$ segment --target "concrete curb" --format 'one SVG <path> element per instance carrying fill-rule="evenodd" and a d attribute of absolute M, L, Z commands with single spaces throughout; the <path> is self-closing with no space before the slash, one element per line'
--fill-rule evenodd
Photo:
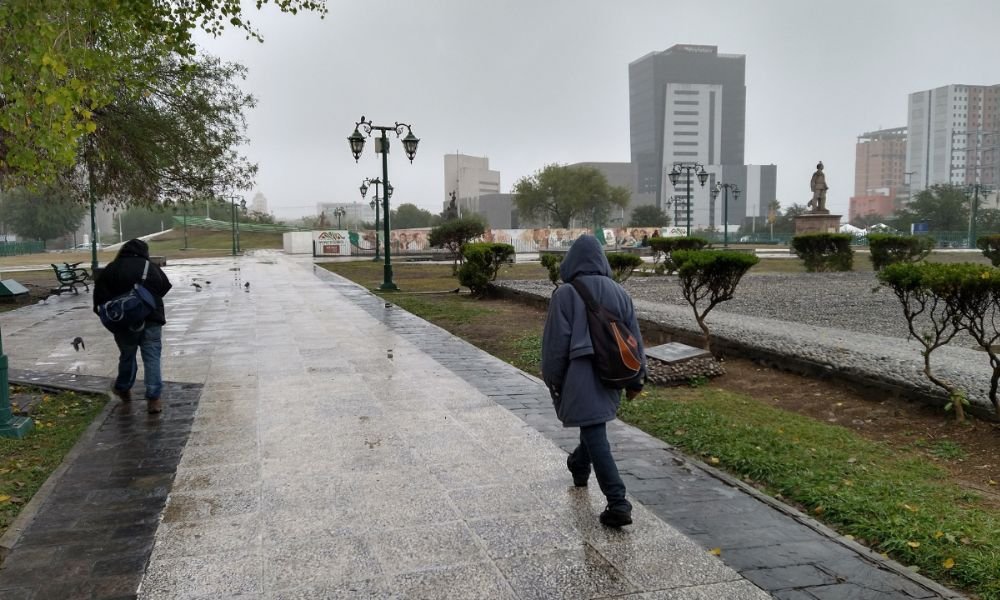
<path fill-rule="evenodd" d="M 116 405 L 111 394 L 107 394 L 109 399 L 101 413 L 95 417 L 78 439 L 59 465 L 46 480 L 0 538 L 0 567 L 23 533 L 32 522 L 65 473 L 94 438 L 102 425 L 104 424 Z M 52 385 L 27 380 L 11 379 L 12 384 L 93 394 L 93 390 L 82 386 L 75 388 L 64 384 Z M 111 379 L 107 381 L 110 389 Z"/>

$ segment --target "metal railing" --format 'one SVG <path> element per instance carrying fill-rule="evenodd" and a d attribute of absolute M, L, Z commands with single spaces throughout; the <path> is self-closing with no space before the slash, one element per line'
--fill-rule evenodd
<path fill-rule="evenodd" d="M 38 241 L 24 241 L 22 242 L 0 242 L 0 256 L 16 256 L 28 254 L 41 253 L 45 251 L 44 242 Z"/>

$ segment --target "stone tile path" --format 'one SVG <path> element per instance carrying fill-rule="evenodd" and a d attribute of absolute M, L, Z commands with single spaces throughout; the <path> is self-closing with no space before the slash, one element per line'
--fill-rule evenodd
<path fill-rule="evenodd" d="M 204 384 L 139 593 L 139 598 L 581 598 L 616 597 L 655 599 L 768 598 L 758 585 L 780 598 L 950 598 L 945 591 L 900 576 L 886 565 L 727 484 L 639 431 L 617 423 L 611 434 L 636 506 L 636 525 L 618 533 L 598 526 L 596 516 L 603 507 L 598 489 L 574 490 L 565 471 L 565 449 L 573 443 L 575 432 L 558 426 L 538 381 L 349 283 L 321 272 L 317 278 L 308 263 L 274 254 L 253 257 L 183 262 L 167 268 L 176 288 L 168 298 L 169 325 L 165 328 L 164 379 Z M 15 368 L 107 377 L 114 372 L 115 345 L 86 310 L 89 297 L 61 298 L 1 316 L 5 347 Z M 87 352 L 75 353 L 68 342 L 77 334 L 87 339 Z M 79 571 L 81 581 L 102 576 L 94 565 Z M 723 547 L 723 562 L 707 553 L 706 547 Z"/>

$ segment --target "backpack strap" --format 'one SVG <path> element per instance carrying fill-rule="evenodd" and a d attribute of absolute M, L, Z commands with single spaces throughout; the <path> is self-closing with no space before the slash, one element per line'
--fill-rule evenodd
<path fill-rule="evenodd" d="M 148 272 L 150 264 L 150 261 L 147 260 L 145 264 L 141 280 L 141 282 L 139 282 L 144 284 L 147 277 Z"/>
<path fill-rule="evenodd" d="M 596 311 L 600 308 L 597 304 L 592 295 L 585 285 L 581 281 L 574 279 L 570 283 L 587 306 L 592 311 Z"/>

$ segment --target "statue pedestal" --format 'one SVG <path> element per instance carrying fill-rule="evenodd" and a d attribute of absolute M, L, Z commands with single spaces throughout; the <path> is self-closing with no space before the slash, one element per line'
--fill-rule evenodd
<path fill-rule="evenodd" d="M 829 211 L 816 211 L 793 217 L 794 221 L 795 235 L 811 233 L 838 233 L 842 215 L 838 215 L 830 214 Z"/>

